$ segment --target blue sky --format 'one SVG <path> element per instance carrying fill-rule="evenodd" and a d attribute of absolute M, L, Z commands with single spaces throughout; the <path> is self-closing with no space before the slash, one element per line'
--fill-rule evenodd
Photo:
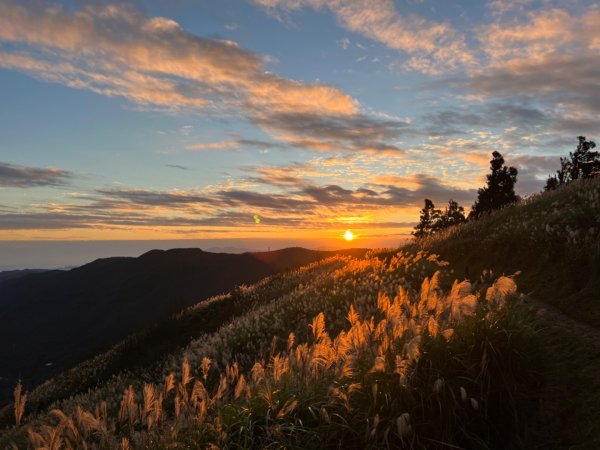
<path fill-rule="evenodd" d="M 347 228 L 369 242 L 394 243 L 411 231 L 426 196 L 441 206 L 453 197 L 468 209 L 484 181 L 492 151 L 499 150 L 509 164 L 519 168 L 518 192 L 524 196 L 540 190 L 546 177 L 558 167 L 558 157 L 575 147 L 578 134 L 597 139 L 600 97 L 600 9 L 591 1 L 517 0 L 463 1 L 397 0 L 265 0 L 90 2 L 36 2 L 0 1 L 0 240 L 237 239 L 269 238 L 338 240 Z"/>

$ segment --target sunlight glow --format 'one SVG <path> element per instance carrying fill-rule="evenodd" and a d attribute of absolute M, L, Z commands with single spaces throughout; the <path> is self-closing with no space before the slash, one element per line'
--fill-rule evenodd
<path fill-rule="evenodd" d="M 346 230 L 346 231 L 343 236 L 346 241 L 352 241 L 355 237 L 355 235 L 350 231 L 352 230 Z"/>

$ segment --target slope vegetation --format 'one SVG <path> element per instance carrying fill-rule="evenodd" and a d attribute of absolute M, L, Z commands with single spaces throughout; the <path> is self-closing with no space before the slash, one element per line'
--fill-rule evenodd
<path fill-rule="evenodd" d="M 129 335 L 148 328 L 175 313 L 206 298 L 232 290 L 235 286 L 257 282 L 262 278 L 331 256 L 334 252 L 316 251 L 299 248 L 290 248 L 271 252 L 238 254 L 212 253 L 196 249 L 153 250 L 137 258 L 113 258 L 101 259 L 68 271 L 49 271 L 24 275 L 0 283 L 0 342 L 6 343 L 0 347 L 0 405 L 6 403 L 18 379 L 22 379 L 29 389 L 81 361 L 109 348 Z M 349 254 L 364 255 L 364 250 L 349 250 Z"/>
<path fill-rule="evenodd" d="M 253 448 L 373 448 L 390 447 L 435 448 L 449 445 L 467 448 L 505 448 L 522 443 L 535 406 L 536 351 L 531 329 L 523 325 L 523 313 L 513 279 L 505 277 L 475 283 L 454 281 L 447 264 L 428 254 L 386 251 L 372 254 L 361 260 L 339 256 L 304 268 L 283 278 L 298 282 L 293 289 L 280 295 L 269 282 L 244 289 L 238 301 L 248 304 L 247 312 L 233 318 L 217 330 L 206 334 L 164 361 L 161 374 L 155 377 L 136 377 L 123 373 L 92 390 L 57 402 L 45 411 L 25 416 L 23 425 L 6 432 L 5 441 L 37 448 L 59 441 L 66 448 L 205 448 L 210 446 Z"/>
<path fill-rule="evenodd" d="M 567 315 L 596 327 L 600 327 L 600 177 L 593 179 L 579 180 L 559 189 L 534 196 L 516 205 L 494 213 L 477 221 L 467 223 L 447 229 L 444 233 L 422 240 L 411 248 L 434 252 L 452 263 L 458 275 L 468 278 L 477 277 L 485 269 L 501 273 L 522 272 L 518 279 L 521 289 L 539 299 L 556 306 Z"/>

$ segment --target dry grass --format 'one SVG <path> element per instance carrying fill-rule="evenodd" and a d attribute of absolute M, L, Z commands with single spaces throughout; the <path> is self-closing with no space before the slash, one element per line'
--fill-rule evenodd
<path fill-rule="evenodd" d="M 221 329 L 210 339 L 191 344 L 177 370 L 167 371 L 161 383 L 134 380 L 119 393 L 110 384 L 83 398 L 70 400 L 25 425 L 27 445 L 31 448 L 140 448 L 273 447 L 318 448 L 342 445 L 347 448 L 390 447 L 425 448 L 444 444 L 485 448 L 482 443 L 496 439 L 494 425 L 497 396 L 505 389 L 520 389 L 516 368 L 522 362 L 512 345 L 520 344 L 510 329 L 517 287 L 512 279 L 505 276 L 487 285 L 458 280 L 451 284 L 444 263 L 427 254 L 381 253 L 362 260 L 345 259 L 345 265 L 336 271 L 317 274 L 310 285 L 299 286 L 293 294 L 271 302 L 258 301 L 256 309 Z M 290 328 L 296 318 L 309 315 L 304 323 Z M 498 380 L 511 380 L 512 386 L 504 385 Z M 514 414 L 519 405 L 509 402 Z M 523 364 L 518 369 L 527 375 Z M 509 433 L 516 433 L 512 423 Z"/>

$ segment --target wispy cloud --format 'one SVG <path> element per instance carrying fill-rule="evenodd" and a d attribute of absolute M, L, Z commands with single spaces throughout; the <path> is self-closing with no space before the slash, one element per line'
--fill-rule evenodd
<path fill-rule="evenodd" d="M 445 202 L 449 195 L 460 201 L 470 201 L 474 194 L 473 190 L 453 187 L 432 176 L 417 175 L 406 178 L 380 178 L 353 186 L 330 183 L 320 183 L 314 180 L 334 173 L 319 172 L 318 165 L 327 167 L 327 159 L 309 165 L 297 163 L 286 166 L 265 166 L 256 169 L 246 168 L 248 175 L 239 185 L 218 185 L 200 189 L 180 190 L 160 190 L 123 188 L 104 188 L 85 194 L 72 194 L 70 202 L 33 206 L 19 212 L 7 211 L 2 214 L 1 230 L 48 230 L 81 228 L 141 230 L 151 228 L 178 230 L 190 230 L 197 226 L 253 230 L 257 227 L 252 219 L 254 214 L 260 214 L 262 230 L 290 229 L 319 230 L 339 227 L 352 222 L 366 228 L 405 227 L 412 222 L 404 218 L 419 208 L 424 196 Z M 340 165 L 341 161 L 331 163 Z"/>
<path fill-rule="evenodd" d="M 102 95 L 123 97 L 139 105 L 169 109 L 192 109 L 196 111 L 240 116 L 265 129 L 294 133 L 297 140 L 312 132 L 303 128 L 301 135 L 292 121 L 301 117 L 310 122 L 318 134 L 338 134 L 337 147 L 359 150 L 364 147 L 375 148 L 382 143 L 355 143 L 357 135 L 363 131 L 360 124 L 368 118 L 360 114 L 358 101 L 336 87 L 320 83 L 304 83 L 278 76 L 265 70 L 263 56 L 244 49 L 232 41 L 203 38 L 185 32 L 176 21 L 160 17 L 149 17 L 129 6 L 111 5 L 107 6 L 89 5 L 75 11 L 60 7 L 34 3 L 25 7 L 11 1 L 5 1 L 0 6 L 0 41 L 21 45 L 18 51 L 0 51 L 0 67 L 24 71 L 42 79 L 92 91 Z M 313 136 L 312 141 L 322 140 L 319 136 Z"/>
<path fill-rule="evenodd" d="M 420 16 L 400 14 L 392 0 L 251 0 L 256 4 L 266 9 L 274 15 L 308 8 L 319 10 L 328 9 L 333 13 L 341 26 L 351 31 L 356 32 L 381 43 L 391 49 L 403 51 L 410 56 L 405 67 L 427 73 L 441 73 L 450 70 L 463 69 L 474 64 L 475 60 L 464 39 L 458 31 L 448 23 L 430 21 Z"/>
<path fill-rule="evenodd" d="M 27 188 L 45 186 L 61 186 L 66 184 L 72 176 L 71 172 L 65 170 L 54 168 L 48 168 L 28 167 L 9 164 L 0 162 L 0 186 L 19 188 Z"/>
<path fill-rule="evenodd" d="M 504 14 L 524 11 L 526 7 L 536 0 L 489 0 L 487 4 L 488 8 L 496 15 L 500 15 Z"/>

